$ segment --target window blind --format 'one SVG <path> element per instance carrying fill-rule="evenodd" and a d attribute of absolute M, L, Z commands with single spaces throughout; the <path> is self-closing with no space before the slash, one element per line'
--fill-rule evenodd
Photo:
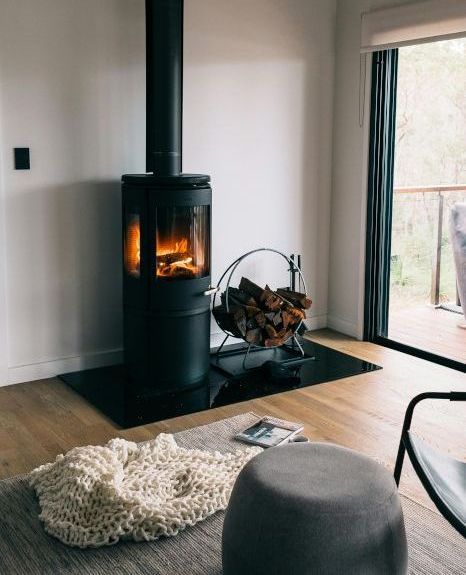
<path fill-rule="evenodd" d="M 361 52 L 370 52 L 433 41 L 444 40 L 466 36 L 466 0 L 427 0 L 369 12 L 361 14 Z"/>

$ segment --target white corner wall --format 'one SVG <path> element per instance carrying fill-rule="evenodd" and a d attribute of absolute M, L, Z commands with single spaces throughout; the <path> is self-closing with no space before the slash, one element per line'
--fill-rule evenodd
<path fill-rule="evenodd" d="M 144 171 L 145 122 L 144 49 L 144 0 L 1 0 L 0 15 L 0 205 L 5 224 L 4 260 L 0 265 L 0 385 L 46 377 L 61 372 L 115 362 L 121 358 L 121 230 L 119 176 L 124 172 Z M 214 193 L 213 228 L 213 281 L 233 258 L 254 247 L 269 246 L 301 254 L 313 303 L 311 326 L 326 326 L 331 177 L 335 0 L 185 0 L 184 171 L 211 173 Z M 275 274 L 279 261 L 260 258 L 248 263 L 244 271 L 264 280 L 286 281 L 287 273 Z M 31 171 L 13 171 L 12 149 L 16 146 L 31 147 Z"/>
<path fill-rule="evenodd" d="M 76 369 L 114 361 L 121 355 L 121 239 L 119 178 L 122 172 L 144 169 L 144 41 L 143 2 L 135 0 L 3 0 L 0 6 L 0 99 L 2 190 L 5 216 L 6 286 L 8 383 L 44 377 L 69 369 Z M 13 150 L 15 146 L 31 148 L 31 171 L 13 171 Z"/>
<path fill-rule="evenodd" d="M 243 253 L 257 247 L 273 247 L 288 253 L 302 253 L 308 287 L 314 302 L 309 323 L 313 328 L 326 326 L 331 170 L 331 151 L 335 2 L 323 0 L 188 0 L 185 5 L 184 170 L 211 173 L 213 186 L 213 277 L 214 283 L 230 262 Z M 239 273 L 249 274 L 260 282 L 285 285 L 288 279 L 285 263 L 275 256 L 262 255 L 246 262 Z"/>
<path fill-rule="evenodd" d="M 0 385 L 4 382 L 8 382 L 8 350 L 7 327 L 7 311 L 6 288 L 6 258 L 5 213 L 5 206 L 3 190 L 4 188 L 3 183 L 2 156 L 0 152 Z M 0 115 L 0 142 L 1 144 L 2 124 L 2 119 Z M 0 84 L 0 107 L 1 105 L 1 82 Z"/>
<path fill-rule="evenodd" d="M 328 326 L 343 333 L 362 338 L 364 311 L 364 288 L 368 139 L 370 115 L 370 77 L 371 55 L 360 57 L 360 32 L 362 12 L 393 5 L 413 2 L 413 0 L 337 0 L 334 114 L 331 227 L 330 238 Z M 366 73 L 366 80 L 364 85 L 364 69 Z"/>

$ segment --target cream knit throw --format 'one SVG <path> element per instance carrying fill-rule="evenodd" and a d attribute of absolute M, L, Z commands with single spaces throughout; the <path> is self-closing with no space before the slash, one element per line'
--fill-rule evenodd
<path fill-rule="evenodd" d="M 254 447 L 225 454 L 178 447 L 172 434 L 161 434 L 155 439 L 138 445 L 123 439 L 113 439 L 104 446 L 77 447 L 66 454 L 57 456 L 55 461 L 35 469 L 30 475 L 30 484 L 35 488 L 41 508 L 40 518 L 46 531 L 68 545 L 80 547 L 95 547 L 114 544 L 120 540 L 146 541 L 176 534 L 189 525 L 193 525 L 219 510 L 226 508 L 235 479 L 245 463 L 262 450 Z"/>

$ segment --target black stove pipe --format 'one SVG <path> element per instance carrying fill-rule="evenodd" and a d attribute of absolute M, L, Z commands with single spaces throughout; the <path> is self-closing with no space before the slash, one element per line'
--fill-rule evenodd
<path fill-rule="evenodd" d="M 176 176 L 182 172 L 182 105 L 183 61 L 183 0 L 146 0 L 146 167 L 146 171 L 162 176 Z"/>
<path fill-rule="evenodd" d="M 134 255 L 139 250 L 139 260 L 129 268 L 125 259 L 124 287 L 123 291 L 125 364 L 128 384 L 142 394 L 171 394 L 203 384 L 210 368 L 210 237 L 211 197 L 210 176 L 200 174 L 182 174 L 182 126 L 183 0 L 146 0 L 147 113 L 146 162 L 146 174 L 123 174 L 122 183 L 124 247 L 128 251 L 131 237 Z M 204 243 L 204 275 L 200 277 L 162 277 L 157 274 L 158 257 L 157 252 L 158 244 L 165 239 L 169 244 L 176 240 L 176 232 L 180 238 L 187 239 L 194 258 L 199 256 L 194 240 Z M 203 218 L 197 217 L 202 210 Z"/>

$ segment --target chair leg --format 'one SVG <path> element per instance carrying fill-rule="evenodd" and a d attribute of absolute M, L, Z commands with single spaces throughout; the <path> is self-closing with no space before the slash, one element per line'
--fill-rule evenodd
<path fill-rule="evenodd" d="M 418 395 L 413 398 L 408 405 L 405 415 L 402 430 L 399 447 L 394 470 L 394 478 L 397 485 L 399 485 L 406 448 L 404 442 L 405 435 L 409 431 L 411 424 L 415 406 L 421 401 L 425 399 L 448 399 L 451 401 L 466 401 L 466 392 L 426 392 Z"/>
<path fill-rule="evenodd" d="M 400 442 L 394 469 L 394 477 L 396 485 L 399 486 L 402 468 L 406 449 L 404 443 L 403 438 L 403 434 L 400 439 Z"/>

